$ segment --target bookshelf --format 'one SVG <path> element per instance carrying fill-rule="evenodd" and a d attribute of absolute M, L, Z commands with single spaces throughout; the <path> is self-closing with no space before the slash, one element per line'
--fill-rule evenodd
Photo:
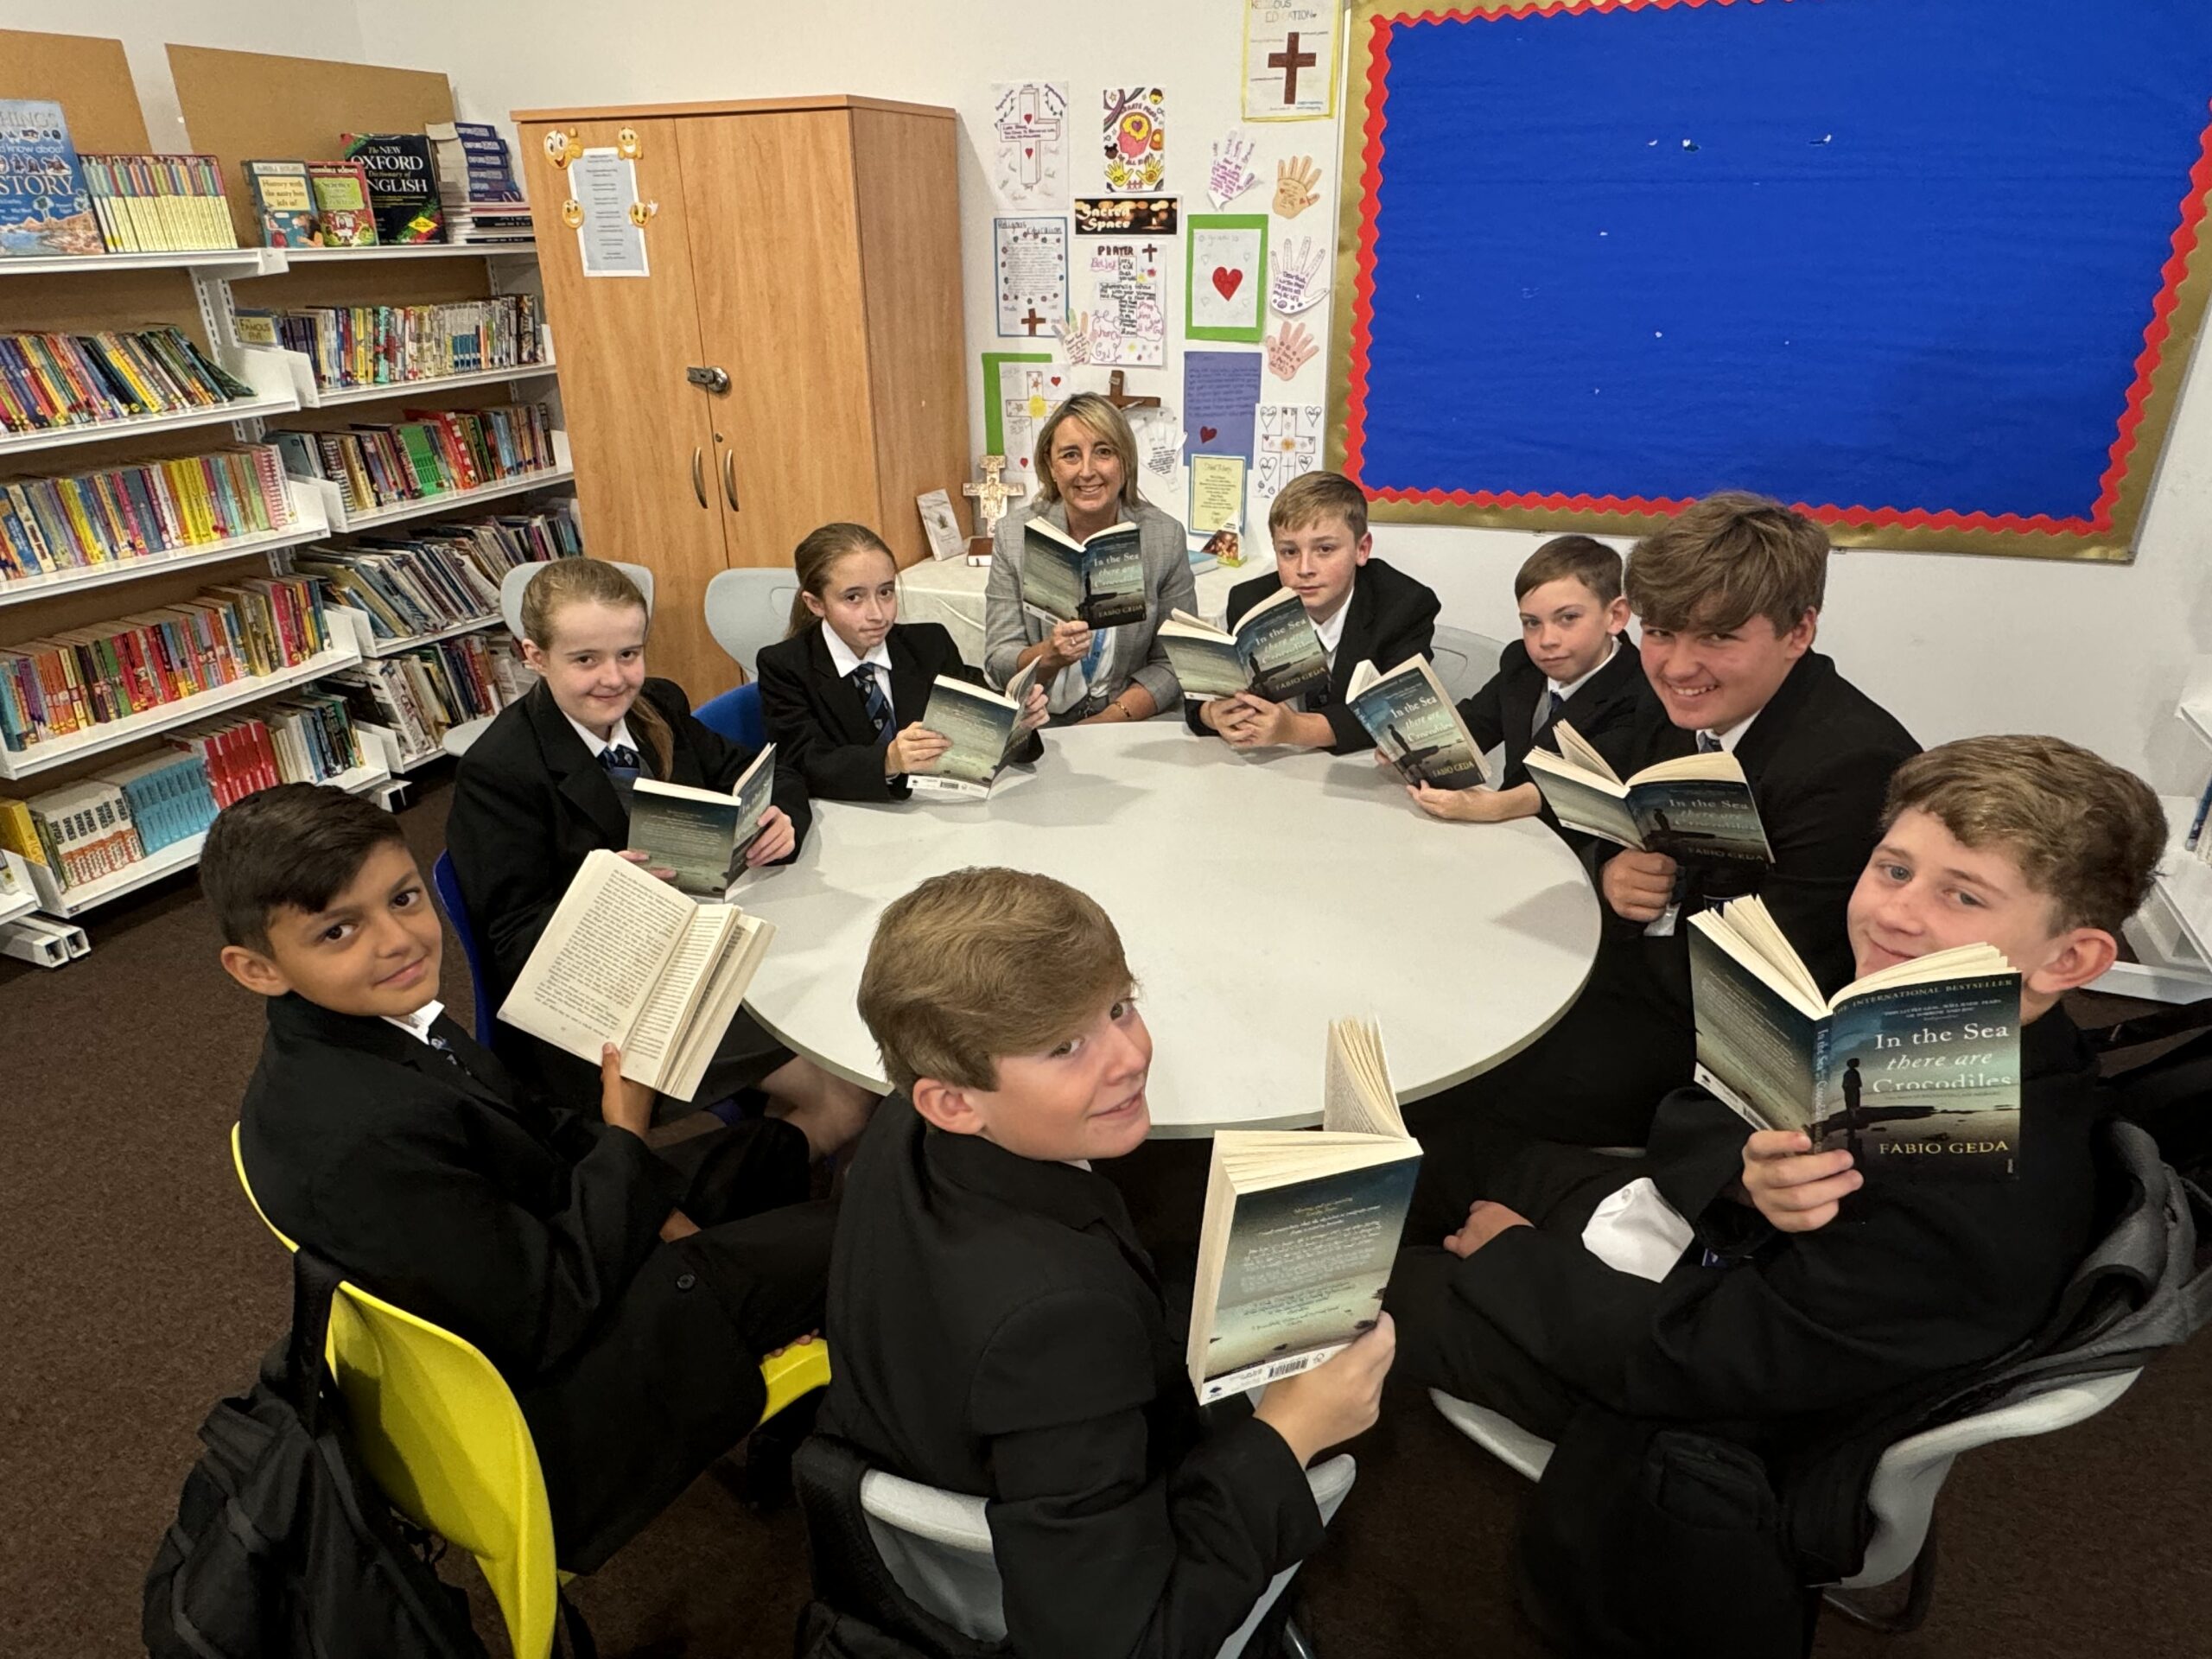
<path fill-rule="evenodd" d="M 319 496 L 301 487 L 300 480 L 288 479 L 289 522 L 277 530 L 117 560 L 89 568 L 0 582 L 0 608 L 260 555 L 265 555 L 322 538 L 330 533 Z"/>
<path fill-rule="evenodd" d="M 535 240 L 519 242 L 439 244 L 411 245 L 381 245 L 365 248 L 306 248 L 289 251 L 289 263 L 299 265 L 385 262 L 411 262 L 461 257 L 489 258 L 536 258 L 537 246 Z"/>
<path fill-rule="evenodd" d="M 340 486 L 330 480 L 295 479 L 294 482 L 311 488 L 319 495 L 322 510 L 333 532 L 353 532 L 426 517 L 465 513 L 476 504 L 510 497 L 573 480 L 574 469 L 566 432 L 556 428 L 551 434 L 557 461 L 554 467 L 525 473 L 471 489 L 430 495 L 359 514 L 347 512 Z"/>
<path fill-rule="evenodd" d="M 218 405 L 34 431 L 0 435 L 0 458 L 125 438 L 156 437 L 213 425 L 231 424 L 291 412 L 300 406 L 289 385 L 279 391 L 264 391 L 251 398 L 234 400 Z"/>
<path fill-rule="evenodd" d="M 91 255 L 53 257 L 0 257 L 0 277 L 29 277 L 181 270 L 215 277 L 232 278 L 273 274 L 285 269 L 286 250 L 245 246 L 238 249 Z"/>

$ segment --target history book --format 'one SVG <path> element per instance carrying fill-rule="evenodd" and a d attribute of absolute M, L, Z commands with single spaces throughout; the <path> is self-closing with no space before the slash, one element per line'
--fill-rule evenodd
<path fill-rule="evenodd" d="M 1014 733 L 1024 700 L 1037 677 L 1034 660 L 1016 673 L 1002 693 L 954 677 L 937 677 L 920 722 L 925 728 L 947 739 L 950 745 L 926 770 L 906 775 L 912 794 L 962 800 L 986 799 L 1017 741 Z"/>
<path fill-rule="evenodd" d="M 1203 1404 L 1317 1367 L 1376 1324 L 1409 1206 L 1421 1151 L 1400 1117 L 1378 1028 L 1372 1021 L 1338 1019 L 1328 1027 L 1323 1120 L 1320 1130 L 1216 1132 L 1213 1141 L 1186 1357 L 1191 1380 Z"/>
<path fill-rule="evenodd" d="M 1146 614 L 1146 592 L 1138 526 L 1122 520 L 1080 541 L 1040 516 L 1026 520 L 1022 592 L 1025 603 L 1058 621 L 1080 620 L 1097 629 L 1143 620 Z"/>
<path fill-rule="evenodd" d="M 701 904 L 614 852 L 601 849 L 588 852 L 499 1012 L 498 1018 L 596 1066 L 607 1041 L 620 1046 L 622 1076 L 680 1101 L 693 1098 L 775 931 L 733 904 Z"/>
<path fill-rule="evenodd" d="M 677 889 L 696 898 L 722 900 L 746 871 L 746 855 L 763 832 L 761 818 L 772 800 L 776 745 L 766 745 L 730 791 L 725 792 L 639 778 L 632 786 L 629 848 L 648 854 L 647 868 L 670 870 Z"/>
<path fill-rule="evenodd" d="M 61 105 L 52 100 L 0 99 L 0 257 L 40 257 L 97 256 L 106 251 L 79 156 L 71 139 Z"/>
<path fill-rule="evenodd" d="M 1285 587 L 1253 607 L 1233 630 L 1223 630 L 1178 609 L 1160 626 L 1157 633 L 1186 699 L 1206 700 L 1249 692 L 1275 703 L 1327 688 L 1331 666 L 1319 635 L 1297 593 Z"/>
<path fill-rule="evenodd" d="M 1346 701 L 1378 749 L 1408 785 L 1427 784 L 1443 789 L 1464 789 L 1490 783 L 1481 752 L 1428 659 L 1418 654 L 1384 673 L 1364 660 L 1355 667 L 1348 684 Z"/>
<path fill-rule="evenodd" d="M 302 249 L 315 245 L 319 234 L 312 176 L 306 162 L 296 160 L 247 160 L 242 165 L 254 203 L 264 246 Z"/>
<path fill-rule="evenodd" d="M 1624 781 L 1568 722 L 1561 719 L 1552 725 L 1558 753 L 1539 746 L 1529 749 L 1523 763 L 1562 826 L 1635 849 L 1663 854 L 1681 862 L 1766 866 L 1774 861 L 1753 795 L 1739 760 L 1726 751 L 1694 753 L 1648 766 Z"/>
<path fill-rule="evenodd" d="M 1819 1151 L 1847 1148 L 1862 1169 L 2004 1177 L 2016 1173 L 2020 1141 L 2020 976 L 1994 946 L 1980 943 L 1932 953 L 1868 974 L 1826 998 L 1762 900 L 1753 895 L 1691 916 L 1690 950 L 1699 1081 L 1759 1128 L 1803 1130 Z"/>

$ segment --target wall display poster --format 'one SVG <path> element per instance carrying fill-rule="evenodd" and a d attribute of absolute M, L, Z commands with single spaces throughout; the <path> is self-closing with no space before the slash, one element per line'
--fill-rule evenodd
<path fill-rule="evenodd" d="M 1166 122 L 1164 92 L 1160 87 L 1105 88 L 1103 96 L 1102 139 L 1107 189 L 1116 194 L 1154 194 L 1164 188 L 1166 161 Z"/>
<path fill-rule="evenodd" d="M 1075 232 L 1079 236 L 1176 235 L 1179 224 L 1179 199 L 1172 196 L 1077 198 L 1074 201 Z"/>
<path fill-rule="evenodd" d="M 582 213 L 576 230 L 582 274 L 587 277 L 647 277 L 650 273 L 644 227 L 630 218 L 631 205 L 639 200 L 635 161 L 620 156 L 613 147 L 584 148 L 568 168 L 569 188 Z"/>
<path fill-rule="evenodd" d="M 1319 404 L 1262 404 L 1257 410 L 1257 437 L 1252 481 L 1252 495 L 1259 503 L 1268 503 L 1294 479 L 1319 468 L 1324 408 Z"/>
<path fill-rule="evenodd" d="M 1133 243 L 1101 243 L 1090 249 L 1088 262 L 1092 297 L 1090 307 L 1074 331 L 1088 336 L 1083 347 L 1070 340 L 1070 359 L 1109 366 L 1159 366 L 1165 362 L 1166 323 L 1158 252 Z"/>
<path fill-rule="evenodd" d="M 1258 343 L 1264 338 L 1268 220 L 1266 215 L 1193 215 L 1189 216 L 1189 245 L 1186 269 L 1186 333 L 1191 339 Z"/>
<path fill-rule="evenodd" d="M 1007 478 L 1027 484 L 1035 478 L 1034 454 L 1038 432 L 1047 416 L 1075 390 L 1067 365 L 1054 363 L 1004 362 L 999 371 L 999 405 L 1004 448 L 991 451 L 1007 457 Z"/>
<path fill-rule="evenodd" d="M 1246 0 L 1243 115 L 1248 121 L 1277 121 L 1325 118 L 1333 115 L 1336 80 L 1336 21 L 1338 9 L 1332 0 Z"/>
<path fill-rule="evenodd" d="M 1058 208 L 1067 200 L 1065 152 L 1068 91 L 1065 82 L 1017 81 L 994 85 L 993 124 L 996 143 L 993 181 L 1001 202 L 1015 209 Z"/>
<path fill-rule="evenodd" d="M 1124 411 L 1136 442 L 1140 465 L 1138 480 L 1141 496 L 1161 511 L 1175 516 L 1185 506 L 1181 486 L 1183 425 L 1175 410 L 1164 405 L 1128 409 Z"/>
<path fill-rule="evenodd" d="M 1184 353 L 1184 458 L 1189 459 L 1203 453 L 1250 457 L 1255 454 L 1255 408 L 1260 397 L 1262 358 L 1255 353 L 1189 350 Z"/>
<path fill-rule="evenodd" d="M 1058 216 L 1041 217 L 1001 217 L 994 219 L 994 257 L 996 282 L 997 333 L 1001 336 L 1051 337 L 1057 334 L 1068 309 L 1067 220 Z"/>
<path fill-rule="evenodd" d="M 1219 531 L 1241 529 L 1247 461 L 1243 456 L 1198 454 L 1191 459 L 1189 508 L 1185 528 L 1192 537 L 1209 537 Z"/>
<path fill-rule="evenodd" d="M 1008 456 L 1010 467 L 1014 454 L 1008 448 L 1004 426 L 1004 407 L 1001 394 L 1001 369 L 1009 363 L 1043 364 L 1052 361 L 1049 353 L 984 353 L 981 356 L 982 375 L 982 385 L 985 432 L 985 453 Z"/>
<path fill-rule="evenodd" d="M 1260 176 L 1250 162 L 1257 143 L 1234 128 L 1213 146 L 1208 174 L 1207 194 L 1217 209 L 1223 209 L 1260 181 Z"/>
<path fill-rule="evenodd" d="M 942 561 L 961 556 L 967 551 L 967 538 L 960 528 L 957 517 L 948 492 L 942 488 L 918 495 L 917 503 L 934 560 Z"/>

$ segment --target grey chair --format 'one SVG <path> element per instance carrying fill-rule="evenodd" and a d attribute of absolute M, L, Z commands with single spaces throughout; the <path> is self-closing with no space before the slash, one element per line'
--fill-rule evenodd
<path fill-rule="evenodd" d="M 1455 702 L 1471 696 L 1496 674 L 1503 647 L 1501 642 L 1477 632 L 1440 625 L 1435 628 L 1431 654 L 1435 671 Z"/>
<path fill-rule="evenodd" d="M 999 1643 L 1006 1635 L 1001 1587 L 986 1517 L 986 1499 L 935 1489 L 877 1470 L 862 1478 L 860 1497 L 875 1551 L 902 1591 L 924 1609 L 975 1640 Z M 1332 1519 L 1357 1477 L 1355 1459 L 1340 1453 L 1306 1471 L 1324 1524 Z M 1243 1623 L 1219 1649 L 1217 1659 L 1238 1659 L 1298 1570 L 1294 1566 L 1275 1575 Z M 1290 1630 L 1285 1641 L 1294 1652 L 1310 1652 L 1301 1637 Z"/>
<path fill-rule="evenodd" d="M 704 597 L 705 621 L 716 643 L 740 664 L 748 679 L 755 677 L 755 664 L 759 650 L 785 637 L 798 586 L 793 569 L 772 568 L 740 568 L 723 570 L 709 581 Z"/>
<path fill-rule="evenodd" d="M 503 575 L 500 588 L 501 613 L 507 629 L 518 641 L 522 636 L 521 610 L 524 594 L 532 578 L 546 566 L 546 562 L 534 562 L 512 568 Z M 652 571 L 643 565 L 622 561 L 609 561 L 630 576 L 644 597 L 649 617 L 654 605 L 654 579 Z"/>

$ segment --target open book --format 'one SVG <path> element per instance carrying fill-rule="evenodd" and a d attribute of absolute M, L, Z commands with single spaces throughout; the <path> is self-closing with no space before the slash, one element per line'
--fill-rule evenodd
<path fill-rule="evenodd" d="M 937 677 L 920 724 L 948 740 L 950 745 L 925 771 L 906 774 L 912 793 L 957 799 L 985 799 L 1015 744 L 1014 731 L 1023 702 L 1037 677 L 1034 659 L 1014 675 L 1003 693 L 950 677 Z"/>
<path fill-rule="evenodd" d="M 1699 1081 L 1760 1128 L 1802 1129 L 1821 1150 L 1847 1147 L 1861 1166 L 2002 1176 L 2018 1173 L 2021 1070 L 2019 1038 L 2020 977 L 1997 948 L 1983 943 L 1938 951 L 1869 974 L 1826 998 L 1760 899 L 1749 897 L 1691 916 L 1690 944 Z"/>
<path fill-rule="evenodd" d="M 1285 587 L 1252 607 L 1232 632 L 1219 629 L 1181 610 L 1173 611 L 1157 632 L 1186 698 L 1205 700 L 1247 691 L 1276 702 L 1327 687 L 1330 668 L 1320 639 L 1296 592 Z"/>
<path fill-rule="evenodd" d="M 1318 1131 L 1220 1131 L 1214 1135 L 1187 1352 L 1190 1376 L 1201 1404 L 1318 1366 L 1376 1322 L 1411 1198 L 1421 1151 L 1399 1116 L 1378 1029 L 1371 1021 L 1340 1020 L 1329 1027 L 1322 1128 Z"/>
<path fill-rule="evenodd" d="M 1022 592 L 1025 603 L 1058 621 L 1082 620 L 1096 629 L 1142 620 L 1146 614 L 1145 583 L 1137 525 L 1124 519 L 1080 542 L 1042 517 L 1026 520 Z"/>
<path fill-rule="evenodd" d="M 691 1099 L 773 935 L 773 927 L 731 905 L 702 905 L 612 851 L 594 849 L 587 857 L 550 918 L 497 1017 L 596 1066 L 605 1042 L 620 1045 L 624 1076 L 676 1099 Z"/>
<path fill-rule="evenodd" d="M 1381 674 L 1367 661 L 1356 665 L 1347 686 L 1347 702 L 1377 747 L 1408 785 L 1425 783 L 1444 789 L 1465 789 L 1490 782 L 1480 749 L 1459 715 L 1454 702 L 1427 658 L 1418 655 Z"/>
<path fill-rule="evenodd" d="M 1664 854 L 1681 862 L 1769 865 L 1773 858 L 1748 780 L 1734 754 L 1724 752 L 1694 753 L 1646 767 L 1624 782 L 1599 753 L 1563 719 L 1551 728 L 1560 753 L 1532 747 L 1523 762 L 1562 826 L 1637 849 Z"/>
<path fill-rule="evenodd" d="M 674 870 L 673 883 L 680 891 L 701 898 L 722 899 L 745 871 L 745 855 L 762 832 L 761 817 L 771 804 L 775 776 L 775 744 L 766 745 L 728 793 L 639 778 L 632 787 L 629 848 L 647 853 L 651 867 Z"/>

